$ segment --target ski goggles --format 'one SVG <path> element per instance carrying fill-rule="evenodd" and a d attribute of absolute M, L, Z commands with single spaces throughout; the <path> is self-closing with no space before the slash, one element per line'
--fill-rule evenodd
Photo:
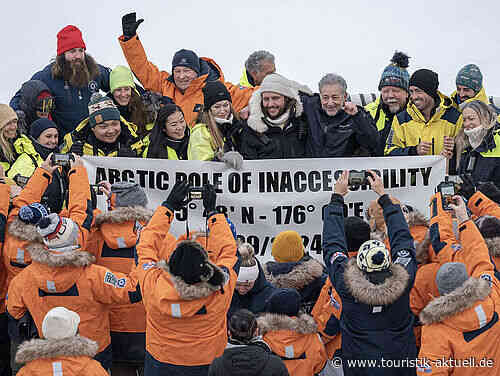
<path fill-rule="evenodd" d="M 36 110 L 42 113 L 49 113 L 53 111 L 55 107 L 55 102 L 53 97 L 47 97 L 37 101 L 36 106 Z"/>

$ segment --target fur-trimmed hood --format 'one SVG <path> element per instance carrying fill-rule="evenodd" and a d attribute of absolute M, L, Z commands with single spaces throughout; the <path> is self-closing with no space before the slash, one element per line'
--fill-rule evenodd
<path fill-rule="evenodd" d="M 21 240 L 31 242 L 43 244 L 43 239 L 37 230 L 35 225 L 23 223 L 17 215 L 12 222 L 8 226 L 8 234 L 16 237 Z"/>
<path fill-rule="evenodd" d="M 374 240 L 378 240 L 384 242 L 388 237 L 382 211 L 376 213 L 379 215 L 374 217 L 370 222 L 372 230 L 370 238 Z M 413 209 L 408 215 L 408 226 L 410 229 L 415 226 L 423 226 L 428 228 L 430 227 L 430 223 L 423 213 L 416 209 Z"/>
<path fill-rule="evenodd" d="M 318 330 L 315 320 L 309 314 L 302 314 L 297 317 L 291 317 L 281 314 L 265 313 L 257 318 L 258 326 L 262 335 L 264 335 L 268 332 L 273 331 L 287 330 L 299 333 L 300 334 L 309 334 L 316 333 Z"/>
<path fill-rule="evenodd" d="M 428 219 L 425 216 L 425 215 L 418 210 L 414 208 L 413 211 L 410 212 L 408 216 L 408 225 L 411 229 L 412 226 L 421 226 L 430 227 L 430 223 Z"/>
<path fill-rule="evenodd" d="M 139 206 L 135 206 L 133 207 L 119 207 L 113 210 L 97 215 L 95 219 L 95 226 L 97 227 L 105 223 L 110 224 L 114 224 L 127 222 L 132 221 L 138 221 L 142 223 L 147 223 L 151 218 L 153 214 L 152 210 Z"/>
<path fill-rule="evenodd" d="M 490 256 L 495 257 L 500 257 L 500 237 L 495 237 L 493 238 L 488 238 L 484 239 L 487 245 L 489 252 Z"/>
<path fill-rule="evenodd" d="M 315 259 L 312 258 L 303 262 L 294 263 L 290 271 L 282 273 L 276 273 L 274 266 L 279 266 L 280 263 L 270 262 L 266 263 L 264 267 L 264 272 L 267 280 L 276 287 L 281 288 L 294 288 L 299 290 L 310 284 L 316 279 L 322 276 L 323 272 L 323 266 Z"/>
<path fill-rule="evenodd" d="M 34 339 L 25 342 L 20 345 L 16 355 L 16 363 L 27 363 L 39 359 L 48 358 L 85 356 L 92 358 L 97 354 L 98 348 L 98 344 L 94 341 L 78 335 L 76 336 L 58 340 L 38 339 Z"/>
<path fill-rule="evenodd" d="M 73 250 L 58 254 L 53 253 L 42 244 L 35 243 L 28 246 L 27 249 L 29 252 L 33 261 L 52 267 L 63 267 L 67 266 L 78 267 L 85 267 L 90 265 L 95 262 L 95 257 L 88 252 L 78 249 Z"/>
<path fill-rule="evenodd" d="M 451 292 L 443 296 L 438 297 L 432 300 L 421 312 L 419 316 L 421 322 L 425 325 L 441 322 L 472 308 L 480 301 L 485 300 L 489 295 L 491 291 L 491 287 L 486 279 L 470 277 L 463 285 Z"/>
<path fill-rule="evenodd" d="M 161 260 L 158 264 L 159 268 L 167 272 L 178 294 L 181 299 L 189 301 L 194 300 L 205 298 L 220 290 L 222 287 L 212 285 L 207 282 L 201 282 L 194 284 L 190 285 L 185 282 L 179 277 L 175 276 L 171 274 L 169 269 L 168 264 L 165 260 Z M 219 272 L 223 273 L 222 269 L 221 269 L 216 265 L 211 263 L 212 266 L 216 268 Z"/>
<path fill-rule="evenodd" d="M 392 263 L 391 266 L 392 276 L 388 277 L 384 282 L 378 285 L 371 283 L 357 265 L 356 259 L 350 259 L 343 275 L 345 284 L 350 293 L 358 302 L 369 305 L 388 305 L 393 303 L 402 296 L 404 292 L 408 289 L 408 285 L 410 277 L 407 271 L 401 265 Z"/>
<path fill-rule="evenodd" d="M 272 90 L 260 88 L 254 92 L 249 102 L 249 110 L 250 114 L 247 123 L 251 129 L 258 133 L 265 133 L 268 129 L 268 125 L 263 121 L 264 115 L 261 104 L 263 92 L 272 91 Z M 308 87 L 291 80 L 289 80 L 284 77 L 277 74 L 274 74 L 270 76 L 277 77 L 282 87 L 288 87 L 290 94 L 286 96 L 294 101 L 291 106 L 292 110 L 290 115 L 296 118 L 301 116 L 303 112 L 303 105 L 299 95 L 299 91 L 307 94 L 312 95 L 312 91 Z"/>

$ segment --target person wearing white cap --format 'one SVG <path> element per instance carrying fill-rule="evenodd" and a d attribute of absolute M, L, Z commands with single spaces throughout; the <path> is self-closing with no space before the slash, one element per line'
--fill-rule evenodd
<path fill-rule="evenodd" d="M 77 334 L 80 321 L 80 316 L 75 312 L 62 307 L 55 307 L 46 314 L 42 323 L 42 330 L 43 338 L 37 339 L 32 339 L 21 344 L 16 355 L 16 362 L 27 364 L 16 374 L 21 376 L 34 375 L 74 376 L 78 375 L 95 376 L 108 376 L 108 374 L 96 360 L 92 359 L 97 352 L 98 346 L 96 342 Z"/>

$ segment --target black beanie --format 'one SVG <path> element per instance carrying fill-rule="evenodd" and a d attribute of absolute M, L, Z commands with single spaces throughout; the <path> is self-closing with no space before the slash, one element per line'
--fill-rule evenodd
<path fill-rule="evenodd" d="M 199 76 L 200 72 L 200 64 L 198 56 L 192 50 L 181 49 L 175 53 L 172 62 L 172 70 L 178 66 L 183 66 L 191 69 L 195 71 Z"/>
<path fill-rule="evenodd" d="M 347 252 L 357 252 L 362 244 L 368 240 L 370 240 L 370 226 L 367 222 L 360 218 L 355 216 L 350 216 L 344 219 L 345 234 L 347 245 Z"/>
<path fill-rule="evenodd" d="M 179 277 L 188 284 L 194 284 L 210 278 L 213 273 L 213 269 L 209 266 L 207 253 L 206 252 L 199 243 L 191 241 L 182 241 L 177 246 L 171 256 L 168 263 L 171 274 Z"/>
<path fill-rule="evenodd" d="M 213 81 L 207 82 L 203 89 L 204 99 L 204 109 L 207 111 L 216 103 L 223 100 L 227 100 L 230 102 L 232 102 L 231 96 L 225 85 L 221 81 L 217 80 L 218 81 Z"/>
<path fill-rule="evenodd" d="M 279 288 L 271 295 L 266 304 L 265 311 L 270 313 L 283 314 L 289 316 L 297 316 L 299 312 L 301 304 L 301 297 L 297 290 L 293 288 Z"/>
<path fill-rule="evenodd" d="M 38 140 L 39 136 L 46 130 L 52 128 L 58 129 L 57 128 L 57 126 L 53 121 L 46 118 L 40 118 L 33 122 L 30 127 L 29 133 L 32 138 L 36 140 Z"/>
<path fill-rule="evenodd" d="M 437 93 L 438 88 L 439 84 L 438 78 L 438 74 L 428 69 L 421 69 L 414 72 L 410 78 L 409 86 L 415 86 L 421 89 L 427 94 L 436 100 L 439 97 Z"/>

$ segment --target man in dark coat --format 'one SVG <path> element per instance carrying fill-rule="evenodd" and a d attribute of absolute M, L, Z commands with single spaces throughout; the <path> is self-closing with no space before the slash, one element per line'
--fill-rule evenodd
<path fill-rule="evenodd" d="M 301 98 L 303 103 L 305 117 L 309 126 L 306 148 L 308 156 L 320 158 L 364 156 L 376 156 L 379 140 L 379 134 L 371 116 L 361 107 L 347 101 L 347 85 L 345 79 L 336 74 L 330 73 L 322 78 L 319 83 L 319 93 L 312 96 L 302 95 Z"/>
<path fill-rule="evenodd" d="M 260 338 L 256 319 L 253 313 L 245 309 L 241 309 L 232 315 L 228 323 L 229 342 L 222 356 L 215 359 L 210 366 L 208 376 L 287 376 L 289 373 L 283 361 L 277 356 L 273 354 L 268 344 Z"/>
<path fill-rule="evenodd" d="M 92 94 L 102 90 L 107 93 L 110 89 L 109 84 L 109 77 L 110 69 L 96 63 L 92 57 L 85 52 L 86 48 L 81 32 L 76 26 L 68 25 L 57 33 L 57 56 L 54 62 L 48 65 L 41 71 L 34 74 L 31 80 L 39 80 L 45 83 L 55 98 L 55 108 L 52 114 L 54 120 L 59 127 L 60 141 L 66 133 L 75 129 L 78 124 L 88 116 L 88 105 Z M 20 105 L 21 94 L 19 90 L 12 99 L 9 105 L 15 110 L 21 110 Z"/>
<path fill-rule="evenodd" d="M 372 188 L 380 197 L 378 201 L 382 207 L 387 226 L 391 249 L 390 253 L 382 242 L 375 240 L 368 240 L 361 245 L 356 258 L 348 258 L 344 228 L 343 209 L 344 197 L 348 192 L 348 171 L 345 171 L 335 185 L 335 190 L 330 203 L 324 210 L 323 248 L 324 252 L 324 261 L 332 284 L 342 299 L 342 315 L 340 321 L 342 340 L 343 368 L 346 376 L 352 375 L 389 376 L 415 375 L 415 365 L 408 367 L 416 359 L 417 351 L 413 331 L 414 317 L 410 309 L 409 300 L 410 291 L 414 283 L 417 266 L 413 239 L 399 205 L 395 205 L 385 193 L 382 180 L 374 172 L 369 179 Z M 374 363 L 362 363 L 369 361 Z"/>
<path fill-rule="evenodd" d="M 306 154 L 305 146 L 307 130 L 307 124 L 302 115 L 303 109 L 298 91 L 311 93 L 309 89 L 278 74 L 274 73 L 265 77 L 259 89 L 253 93 L 249 103 L 250 114 L 241 134 L 241 153 L 245 159 L 275 159 L 304 158 Z"/>

